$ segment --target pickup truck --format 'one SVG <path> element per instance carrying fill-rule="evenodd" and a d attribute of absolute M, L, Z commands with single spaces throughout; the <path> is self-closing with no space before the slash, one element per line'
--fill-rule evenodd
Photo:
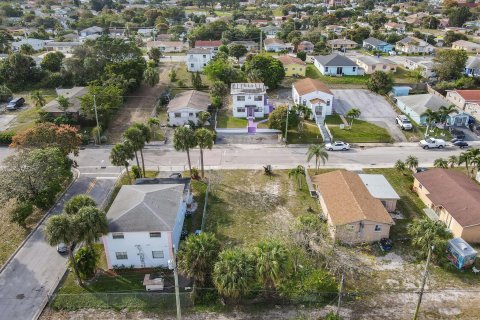
<path fill-rule="evenodd" d="M 441 149 L 445 147 L 446 146 L 446 142 L 444 140 L 435 138 L 427 138 L 425 139 L 420 141 L 420 146 L 424 149 L 437 148 Z"/>

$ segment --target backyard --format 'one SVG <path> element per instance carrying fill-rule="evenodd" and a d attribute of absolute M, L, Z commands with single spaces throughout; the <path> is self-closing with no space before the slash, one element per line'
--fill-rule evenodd
<path fill-rule="evenodd" d="M 392 142 L 392 138 L 386 129 L 366 121 L 355 119 L 351 128 L 347 128 L 341 129 L 340 126 L 343 122 L 339 115 L 326 116 L 326 123 L 334 139 L 352 143 L 388 143 Z"/>
<path fill-rule="evenodd" d="M 344 76 L 338 77 L 328 76 L 322 75 L 316 67 L 312 64 L 307 64 L 306 77 L 317 79 L 327 84 L 335 86 L 338 85 L 347 85 L 350 87 L 355 87 L 362 88 L 366 86 L 366 83 L 369 77 L 368 75 L 358 76 Z"/>

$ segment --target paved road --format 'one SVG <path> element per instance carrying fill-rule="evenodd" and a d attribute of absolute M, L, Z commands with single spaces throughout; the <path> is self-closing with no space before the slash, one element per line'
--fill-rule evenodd
<path fill-rule="evenodd" d="M 391 105 L 387 102 L 383 96 L 375 94 L 368 90 L 363 90 L 357 89 L 353 90 L 343 89 L 338 89 L 336 90 L 332 90 L 335 96 L 335 103 L 334 107 L 336 112 L 340 114 L 344 114 L 352 108 L 356 108 L 360 109 L 361 113 L 360 119 L 370 122 L 387 129 L 395 141 L 400 142 L 405 142 L 406 138 L 399 128 L 395 123 L 396 114 Z"/>
<path fill-rule="evenodd" d="M 57 253 L 55 248 L 48 245 L 44 238 L 45 222 L 36 230 L 6 267 L 0 274 L 0 320 L 27 319 L 33 319 L 42 311 L 48 297 L 53 291 L 59 280 L 66 271 L 67 258 Z M 87 170 L 76 180 L 53 209 L 51 214 L 57 214 L 61 212 L 65 201 L 77 194 L 85 193 L 91 195 L 100 205 L 104 202 L 115 181 L 118 172 L 118 168 L 112 168 L 109 173 L 98 174 L 98 169 Z"/>

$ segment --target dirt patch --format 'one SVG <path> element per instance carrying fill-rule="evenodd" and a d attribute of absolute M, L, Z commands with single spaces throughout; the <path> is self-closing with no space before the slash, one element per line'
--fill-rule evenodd
<path fill-rule="evenodd" d="M 106 134 L 111 143 L 115 143 L 121 141 L 121 137 L 124 131 L 134 122 L 146 122 L 151 115 L 155 108 L 162 91 L 169 82 L 168 74 L 175 64 L 162 64 L 159 69 L 160 75 L 160 81 L 155 87 L 150 87 L 143 83 L 138 90 L 130 94 L 123 106 L 119 111 L 112 121 Z"/>

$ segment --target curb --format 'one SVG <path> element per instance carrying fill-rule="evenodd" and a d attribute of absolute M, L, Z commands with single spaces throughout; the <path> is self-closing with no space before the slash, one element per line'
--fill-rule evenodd
<path fill-rule="evenodd" d="M 17 248 L 10 256 L 0 268 L 0 273 L 3 272 L 11 261 L 25 244 L 37 230 L 40 226 L 51 213 L 51 212 L 58 202 L 65 194 L 70 188 L 73 184 L 80 176 L 80 171 L 75 168 L 71 168 L 74 173 L 74 177 L 73 179 L 68 186 L 64 190 L 57 198 L 55 202 L 39 221 L 31 231 L 20 244 Z"/>

